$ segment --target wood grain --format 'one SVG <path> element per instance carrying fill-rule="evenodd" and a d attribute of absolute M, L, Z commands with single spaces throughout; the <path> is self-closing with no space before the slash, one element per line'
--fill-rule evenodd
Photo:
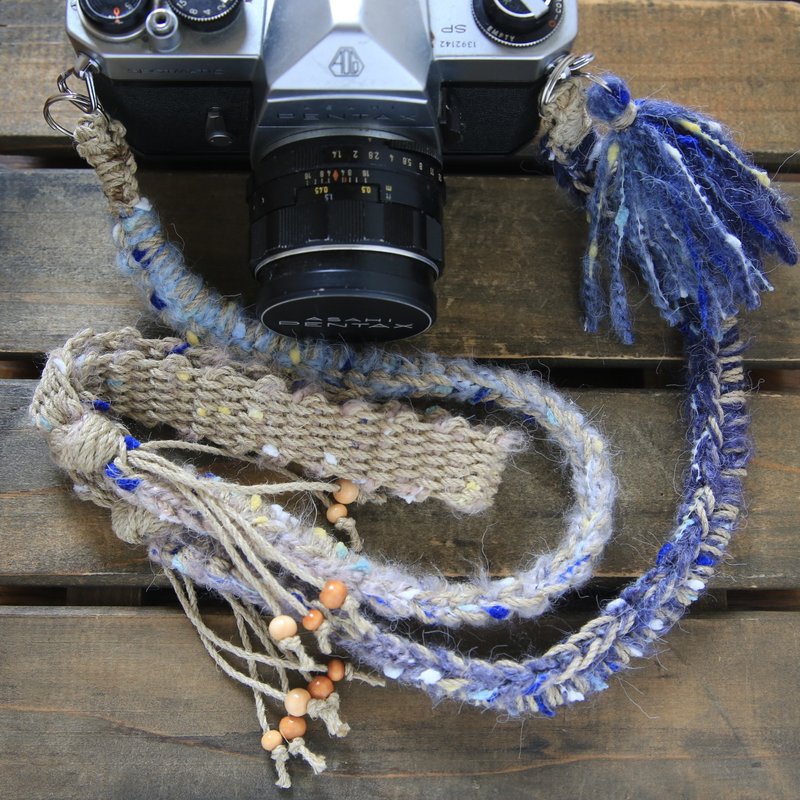
<path fill-rule="evenodd" d="M 593 336 L 583 333 L 579 300 L 579 269 L 586 237 L 583 216 L 569 205 L 549 178 L 459 177 L 450 178 L 446 217 L 447 267 L 437 287 L 440 306 L 439 320 L 428 334 L 396 347 L 406 352 L 429 348 L 442 354 L 492 358 L 528 358 L 555 364 L 640 366 L 681 360 L 679 336 L 663 322 L 631 279 L 637 341 L 632 347 L 617 343 L 607 333 Z M 37 354 L 51 349 L 89 324 L 101 330 L 132 323 L 153 331 L 145 306 L 115 267 L 104 201 L 91 172 L 67 170 L 0 171 L 0 354 Z M 227 295 L 242 294 L 245 305 L 254 301 L 255 285 L 247 267 L 248 228 L 243 174 L 150 173 L 142 178 L 145 193 L 153 199 L 173 238 L 184 244 L 187 262 Z M 778 290 L 765 298 L 762 309 L 745 317 L 745 331 L 756 339 L 747 356 L 752 365 L 783 367 L 800 365 L 800 271 L 777 267 L 772 277 Z M 782 185 L 791 199 L 800 198 L 800 185 L 789 183 Z M 800 238 L 800 220 L 793 221 L 789 229 Z"/>
<path fill-rule="evenodd" d="M 0 570 L 0 583 L 151 585 L 154 571 L 139 549 L 118 542 L 110 531 L 108 513 L 72 496 L 61 472 L 50 461 L 46 445 L 28 423 L 26 410 L 32 393 L 33 382 L 0 382 L 0 434 L 5 442 L 0 457 L 0 531 L 5 545 Z M 436 502 L 408 505 L 400 501 L 358 509 L 357 520 L 368 549 L 425 569 L 436 568 L 451 576 L 465 575 L 481 564 L 500 576 L 516 569 L 532 554 L 556 545 L 562 529 L 562 516 L 569 503 L 558 455 L 540 440 L 508 467 L 495 506 L 484 515 L 460 518 Z M 575 399 L 608 435 L 615 451 L 614 467 L 620 483 L 618 533 L 596 575 L 601 578 L 626 578 L 639 575 L 648 567 L 670 527 L 675 510 L 685 447 L 680 412 L 682 397 L 678 392 L 595 391 L 575 393 Z M 800 448 L 795 423 L 800 416 L 800 396 L 763 394 L 753 398 L 754 434 L 759 450 L 748 480 L 749 518 L 746 529 L 734 540 L 730 558 L 713 582 L 717 588 L 776 588 L 797 586 L 800 581 L 800 558 L 796 546 L 796 503 L 786 499 L 800 497 Z"/>
<path fill-rule="evenodd" d="M 140 551 L 113 537 L 107 513 L 75 498 L 25 417 L 33 385 L 14 368 L 0 382 L 0 719 L 0 798 L 31 798 L 348 798 L 352 800 L 483 798 L 687 800 L 795 800 L 800 782 L 800 612 L 754 611 L 749 593 L 729 592 L 748 612 L 723 611 L 727 589 L 765 589 L 797 610 L 800 558 L 796 545 L 800 474 L 800 395 L 795 391 L 753 397 L 754 435 L 758 450 L 747 484 L 749 519 L 717 577 L 706 614 L 689 616 L 655 660 L 642 663 L 603 694 L 552 719 L 511 722 L 445 704 L 433 710 L 424 695 L 400 688 L 344 687 L 342 706 L 353 731 L 346 740 L 330 740 L 312 725 L 310 744 L 329 759 L 329 771 L 318 779 L 296 764 L 293 791 L 281 793 L 259 744 L 251 697 L 212 666 L 186 619 L 171 609 L 134 608 L 150 585 L 164 585 Z M 129 323 L 157 331 L 144 306 L 117 273 L 102 199 L 93 176 L 85 170 L 23 169 L 78 163 L 66 140 L 45 127 L 40 106 L 73 56 L 63 31 L 64 0 L 0 0 L 0 66 L 7 78 L 0 122 L 0 158 L 0 181 L 0 358 L 36 358 L 88 324 L 103 330 Z M 447 269 L 438 287 L 441 319 L 430 334 L 400 349 L 583 367 L 678 365 L 680 342 L 634 289 L 637 342 L 632 348 L 582 331 L 577 297 L 585 224 L 547 179 L 453 176 L 448 180 Z M 800 171 L 800 3 L 774 0 L 581 0 L 581 34 L 575 50 L 597 52 L 599 67 L 623 74 L 636 96 L 659 94 L 721 118 L 770 170 Z M 357 519 L 368 550 L 461 577 L 478 564 L 503 575 L 557 540 L 568 498 L 557 453 L 538 441 L 508 469 L 496 506 L 481 518 L 457 518 L 434 503 L 360 508 Z M 639 574 L 649 565 L 672 521 L 686 450 L 677 391 L 574 391 L 573 395 L 614 442 L 620 487 L 619 532 L 597 574 L 601 587 Z M 193 266 L 223 291 L 252 303 L 255 291 L 247 267 L 244 174 L 143 172 L 143 185 Z M 756 341 L 748 355 L 750 365 L 768 368 L 800 367 L 800 272 L 775 269 L 776 292 L 744 324 Z M 581 619 L 575 615 L 464 642 L 486 651 L 505 640 L 511 648 L 551 642 Z M 587 616 L 595 595 L 568 608 Z M 215 627 L 230 634 L 230 618 L 216 614 Z M 784 183 L 796 207 L 800 184 Z"/>
<path fill-rule="evenodd" d="M 755 153 L 760 162 L 796 171 L 800 166 L 798 131 L 800 124 L 800 89 L 796 78 L 800 71 L 800 5 L 796 2 L 777 2 L 762 0 L 601 0 L 578 0 L 581 17 L 579 37 L 574 48 L 575 52 L 593 51 L 598 57 L 598 67 L 621 75 L 629 83 L 635 97 L 659 96 L 700 110 L 730 126 L 744 147 Z"/>
<path fill-rule="evenodd" d="M 800 126 L 800 99 L 796 77 L 800 70 L 800 9 L 796 3 L 743 0 L 580 0 L 580 33 L 575 52 L 592 51 L 598 55 L 598 69 L 616 71 L 628 79 L 636 96 L 655 94 L 694 106 L 721 119 L 741 135 L 743 143 L 764 162 L 777 166 L 798 149 L 797 131 Z M 55 77 L 75 60 L 63 30 L 64 0 L 4 0 L 0 33 L 0 72 L 14 77 L 8 82 L 0 131 L 0 151 L 31 152 L 68 149 L 65 140 L 45 126 L 40 112 L 44 99 L 54 92 Z"/>
<path fill-rule="evenodd" d="M 795 666 L 800 656 L 800 615 L 789 612 L 721 614 L 689 619 L 671 634 L 657 661 L 644 662 L 594 699 L 565 710 L 552 720 L 501 721 L 491 714 L 445 704 L 433 709 L 423 694 L 402 688 L 378 689 L 355 685 L 342 688 L 343 714 L 353 728 L 347 739 L 331 740 L 312 723 L 307 741 L 328 759 L 329 771 L 316 778 L 298 763 L 293 765 L 294 789 L 283 794 L 272 786 L 272 768 L 260 747 L 250 694 L 226 679 L 208 659 L 188 622 L 178 612 L 132 609 L 19 609 L 0 606 L 0 770 L 5 775 L 3 795 L 21 800 L 37 798 L 181 798 L 345 797 L 349 800 L 524 797 L 569 800 L 591 797 L 652 800 L 669 797 L 794 800 L 800 779 L 800 743 L 797 736 L 800 688 Z M 227 618 L 214 618 L 222 632 L 231 631 Z"/>

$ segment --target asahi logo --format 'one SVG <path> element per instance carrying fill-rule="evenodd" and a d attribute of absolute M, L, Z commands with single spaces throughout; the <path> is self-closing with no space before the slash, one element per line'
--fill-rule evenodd
<path fill-rule="evenodd" d="M 350 47 L 341 47 L 337 51 L 329 65 L 329 69 L 335 77 L 357 77 L 363 71 L 364 65 L 354 48 Z"/>

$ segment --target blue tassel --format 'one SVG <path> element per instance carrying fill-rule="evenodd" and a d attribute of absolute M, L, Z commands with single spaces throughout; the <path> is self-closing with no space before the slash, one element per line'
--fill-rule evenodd
<path fill-rule="evenodd" d="M 764 172 L 756 168 L 720 124 L 684 108 L 657 100 L 632 100 L 626 84 L 616 77 L 606 77 L 603 85 L 592 85 L 587 94 L 587 111 L 593 123 L 593 133 L 572 152 L 573 163 L 560 166 L 561 176 L 594 186 L 586 202 L 590 226 L 589 244 L 584 259 L 583 291 L 586 330 L 596 332 L 602 319 L 609 316 L 614 331 L 626 344 L 633 341 L 632 325 L 622 265 L 637 266 L 661 315 L 672 325 L 689 325 L 719 340 L 723 322 L 741 307 L 752 309 L 759 304 L 761 292 L 772 289 L 764 268 L 763 257 L 772 255 L 792 265 L 797 261 L 797 247 L 779 225 L 790 217 L 788 209 Z"/>

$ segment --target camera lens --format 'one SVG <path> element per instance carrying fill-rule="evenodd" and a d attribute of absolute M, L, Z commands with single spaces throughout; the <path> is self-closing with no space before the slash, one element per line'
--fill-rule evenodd
<path fill-rule="evenodd" d="M 265 326 L 281 334 L 313 338 L 384 341 L 404 338 L 424 332 L 436 318 L 436 303 L 433 285 L 443 266 L 442 208 L 445 201 L 441 162 L 432 151 L 414 143 L 368 137 L 350 136 L 307 139 L 284 145 L 267 154 L 256 168 L 251 191 L 251 265 L 260 284 L 257 312 Z"/>

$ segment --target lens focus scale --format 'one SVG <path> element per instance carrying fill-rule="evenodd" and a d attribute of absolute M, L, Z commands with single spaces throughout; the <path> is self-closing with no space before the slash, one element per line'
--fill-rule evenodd
<path fill-rule="evenodd" d="M 261 287 L 257 311 L 266 326 L 287 335 L 355 341 L 400 339 L 420 333 L 431 325 L 437 313 L 433 285 L 443 266 L 442 214 L 444 199 L 444 186 L 440 161 L 423 146 L 364 137 L 336 137 L 291 143 L 272 152 L 256 167 L 251 196 L 251 263 Z"/>

